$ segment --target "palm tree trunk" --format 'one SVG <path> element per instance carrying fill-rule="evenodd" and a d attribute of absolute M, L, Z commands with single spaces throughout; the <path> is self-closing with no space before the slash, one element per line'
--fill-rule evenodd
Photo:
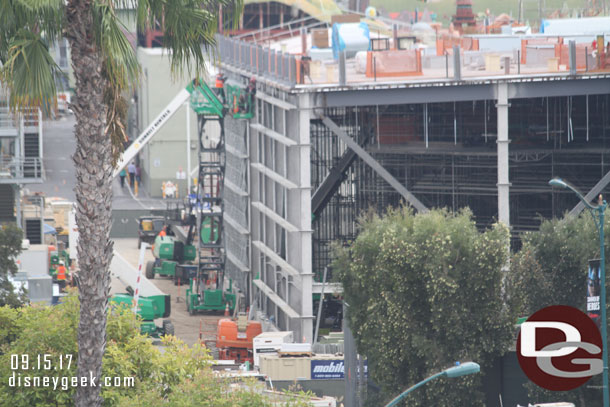
<path fill-rule="evenodd" d="M 66 12 L 67 24 L 67 36 L 70 41 L 72 64 L 76 81 L 76 101 L 72 108 L 76 118 L 75 132 L 77 143 L 74 159 L 77 183 L 75 191 L 77 203 L 76 218 L 79 234 L 78 248 L 80 317 L 78 336 L 78 377 L 95 377 L 94 381 L 77 388 L 74 405 L 81 407 L 101 406 L 100 386 L 102 362 L 106 341 L 106 321 L 110 281 L 109 266 L 112 255 L 112 243 L 109 238 L 111 224 L 112 178 L 111 140 L 105 133 L 107 106 L 102 102 L 106 83 L 102 72 L 103 62 L 100 51 L 96 49 L 92 13 L 92 0 L 68 0 Z"/>

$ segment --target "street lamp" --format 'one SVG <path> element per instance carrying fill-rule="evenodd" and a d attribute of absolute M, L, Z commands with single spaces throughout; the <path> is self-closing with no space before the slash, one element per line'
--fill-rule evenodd
<path fill-rule="evenodd" d="M 447 369 L 441 372 L 435 374 L 425 379 L 411 387 L 406 390 L 387 404 L 385 407 L 390 407 L 395 406 L 405 397 L 412 391 L 430 381 L 437 378 L 444 376 L 451 378 L 477 373 L 480 371 L 480 367 L 477 363 L 473 362 L 466 362 L 462 364 L 458 362 L 455 366 Z"/>
<path fill-rule="evenodd" d="M 573 191 L 587 208 L 590 212 L 598 231 L 600 243 L 600 268 L 601 302 L 601 329 L 603 348 L 602 354 L 603 360 L 603 407 L 610 407 L 610 398 L 608 384 L 608 364 L 607 341 L 606 293 L 605 276 L 605 251 L 604 228 L 604 218 L 605 210 L 608 206 L 605 200 L 603 201 L 600 194 L 599 205 L 591 205 L 577 189 L 570 184 L 559 178 L 554 178 L 548 182 L 552 186 L 559 187 Z"/>

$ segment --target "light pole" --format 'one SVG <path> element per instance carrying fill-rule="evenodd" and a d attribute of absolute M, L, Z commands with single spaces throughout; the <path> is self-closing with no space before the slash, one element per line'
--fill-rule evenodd
<path fill-rule="evenodd" d="M 603 201 L 600 194 L 598 205 L 591 205 L 577 189 L 565 181 L 559 178 L 554 178 L 548 182 L 552 186 L 568 189 L 574 192 L 589 210 L 598 230 L 600 245 L 600 268 L 601 302 L 601 329 L 603 349 L 602 351 L 603 365 L 603 381 L 602 385 L 603 393 L 603 407 L 610 407 L 610 397 L 608 385 L 608 364 L 607 341 L 607 327 L 606 304 L 605 266 L 605 251 L 604 228 L 604 216 L 607 205 L 606 201 Z"/>
<path fill-rule="evenodd" d="M 405 397 L 412 391 L 430 381 L 437 378 L 444 376 L 451 378 L 477 373 L 480 371 L 480 367 L 477 363 L 473 362 L 465 362 L 465 363 L 457 365 L 435 374 L 423 380 L 411 387 L 406 390 L 387 404 L 385 407 L 390 407 L 395 406 Z"/>

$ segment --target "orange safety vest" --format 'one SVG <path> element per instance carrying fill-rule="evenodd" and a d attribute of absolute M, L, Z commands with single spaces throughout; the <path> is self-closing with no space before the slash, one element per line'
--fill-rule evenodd
<path fill-rule="evenodd" d="M 65 266 L 61 265 L 57 268 L 57 280 L 66 280 L 66 270 Z"/>
<path fill-rule="evenodd" d="M 161 230 L 158 235 L 159 236 L 164 237 L 162 236 L 166 236 L 166 234 L 165 230 Z"/>

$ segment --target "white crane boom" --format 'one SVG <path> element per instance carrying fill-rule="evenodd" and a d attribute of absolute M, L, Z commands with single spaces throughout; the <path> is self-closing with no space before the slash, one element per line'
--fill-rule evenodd
<path fill-rule="evenodd" d="M 171 118 L 184 102 L 188 101 L 191 94 L 186 88 L 181 90 L 167 106 L 160 113 L 151 123 L 123 153 L 116 166 L 113 173 L 113 178 L 117 176 L 121 171 L 138 153 L 152 138 L 161 127 Z"/>

